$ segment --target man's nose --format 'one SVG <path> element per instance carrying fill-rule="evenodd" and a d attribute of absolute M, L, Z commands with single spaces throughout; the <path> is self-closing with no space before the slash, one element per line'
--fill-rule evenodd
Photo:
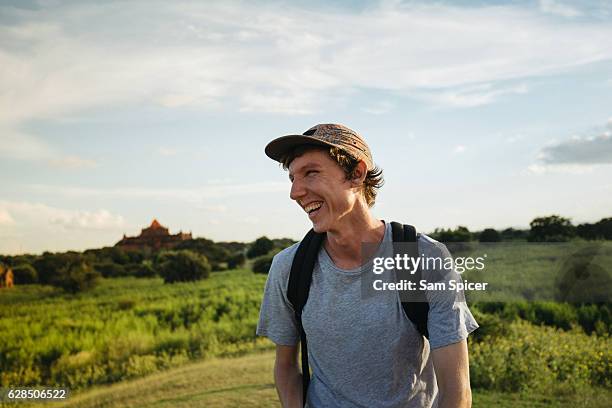
<path fill-rule="evenodd" d="M 293 180 L 290 192 L 290 197 L 291 199 L 296 201 L 305 195 L 305 189 L 303 183 L 297 179 Z"/>

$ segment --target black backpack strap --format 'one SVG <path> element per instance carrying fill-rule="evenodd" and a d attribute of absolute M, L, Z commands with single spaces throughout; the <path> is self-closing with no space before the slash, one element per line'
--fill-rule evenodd
<path fill-rule="evenodd" d="M 303 389 L 303 403 L 306 404 L 307 391 L 310 380 L 310 371 L 309 367 L 306 334 L 303 328 L 302 321 L 302 310 L 307 301 L 312 280 L 312 275 L 315 263 L 325 234 L 321 233 L 316 233 L 312 228 L 302 240 L 299 245 L 293 260 L 288 284 L 287 295 L 289 302 L 293 305 L 296 320 L 300 334 L 301 346 L 302 379 Z"/>
<path fill-rule="evenodd" d="M 427 324 L 428 320 L 429 304 L 427 301 L 412 301 L 410 302 L 402 302 L 402 307 L 406 315 L 409 319 L 416 327 L 419 333 L 428 340 L 429 336 Z M 403 225 L 396 222 L 391 222 L 393 242 L 403 242 L 416 243 L 416 245 L 410 245 L 408 255 L 412 258 L 419 258 L 418 247 L 418 243 L 416 229 L 411 225 Z M 422 273 L 420 266 L 410 278 L 414 282 L 418 283 L 421 279 Z M 417 295 L 424 299 L 424 292 Z"/>

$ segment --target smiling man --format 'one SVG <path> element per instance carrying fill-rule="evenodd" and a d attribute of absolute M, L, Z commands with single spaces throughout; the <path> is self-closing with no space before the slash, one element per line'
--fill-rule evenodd
<path fill-rule="evenodd" d="M 373 243 L 379 256 L 392 256 L 394 235 L 391 225 L 374 217 L 371 210 L 383 181 L 381 170 L 375 166 L 368 146 L 361 136 L 345 126 L 334 124 L 320 124 L 299 135 L 282 136 L 266 145 L 265 153 L 288 169 L 291 182 L 290 198 L 302 208 L 312 223 L 313 228 L 303 241 L 284 250 L 275 256 L 268 275 L 257 331 L 258 335 L 266 336 L 276 344 L 275 383 L 283 407 L 335 407 L 471 407 L 468 356 L 466 337 L 478 326 L 464 302 L 452 301 L 429 302 L 425 314 L 425 329 L 414 323 L 397 293 L 389 290 L 368 298 L 363 297 L 362 277 L 368 266 L 363 262 L 362 243 Z M 426 256 L 449 256 L 445 246 L 420 233 L 416 239 L 419 252 Z M 292 282 L 310 272 L 303 307 L 296 305 Z M 301 360 L 312 368 L 312 379 L 306 371 L 303 378 L 298 361 L 298 344 L 307 345 L 308 360 Z M 302 254 L 302 246 L 316 249 L 310 267 Z"/>

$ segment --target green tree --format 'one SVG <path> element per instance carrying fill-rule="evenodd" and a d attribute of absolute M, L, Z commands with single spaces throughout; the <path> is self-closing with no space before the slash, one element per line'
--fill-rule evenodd
<path fill-rule="evenodd" d="M 185 250 L 183 251 L 169 251 L 160 253 L 157 259 L 157 268 L 160 275 L 166 283 L 170 283 L 186 281 L 194 281 L 204 279 L 208 277 L 212 269 L 206 257 L 191 251 Z"/>
<path fill-rule="evenodd" d="M 228 269 L 235 269 L 240 267 L 244 265 L 246 261 L 246 257 L 245 257 L 244 253 L 240 252 L 232 255 L 228 260 Z"/>
<path fill-rule="evenodd" d="M 126 269 L 124 265 L 112 262 L 113 261 L 103 261 L 105 262 L 94 263 L 93 268 L 100 273 L 103 277 L 107 278 L 111 278 L 125 276 L 127 275 Z"/>
<path fill-rule="evenodd" d="M 32 265 L 28 264 L 21 264 L 12 268 L 14 276 L 14 283 L 20 285 L 27 284 L 31 284 L 38 283 L 38 275 L 36 271 Z"/>
<path fill-rule="evenodd" d="M 56 280 L 61 279 L 66 267 L 68 266 L 85 262 L 85 258 L 82 254 L 72 251 L 71 252 L 61 253 L 55 253 L 45 252 L 33 261 L 33 266 L 38 274 L 38 279 L 41 284 L 51 285 L 55 285 Z"/>
<path fill-rule="evenodd" d="M 267 274 L 269 271 L 272 263 L 273 257 L 272 255 L 266 255 L 259 257 L 254 260 L 252 268 L 253 272 Z"/>
<path fill-rule="evenodd" d="M 129 264 L 125 266 L 126 274 L 130 276 L 134 276 L 140 278 L 145 278 L 157 276 L 157 272 L 154 267 L 152 261 L 148 260 L 145 260 L 140 263 L 135 263 Z"/>
<path fill-rule="evenodd" d="M 254 241 L 254 242 L 250 247 L 247 252 L 247 258 L 252 259 L 266 254 L 273 249 L 274 245 L 273 241 L 266 237 L 267 236 L 263 236 Z"/>
<path fill-rule="evenodd" d="M 198 238 L 181 242 L 175 249 L 178 250 L 190 250 L 206 257 L 210 264 L 211 264 L 212 270 L 221 270 L 223 265 L 227 262 L 231 254 L 230 254 L 229 250 L 211 240 L 203 238 Z"/>
<path fill-rule="evenodd" d="M 479 241 L 482 242 L 497 242 L 501 241 L 501 237 L 500 233 L 496 230 L 492 228 L 486 228 L 480 233 L 479 237 Z"/>
<path fill-rule="evenodd" d="M 96 286 L 101 275 L 90 266 L 84 262 L 77 262 L 75 263 L 69 263 L 59 269 L 57 276 L 53 280 L 51 285 L 59 287 L 70 293 L 75 293 L 91 289 Z"/>
<path fill-rule="evenodd" d="M 575 228 L 571 223 L 569 219 L 556 215 L 550 215 L 552 216 L 538 217 L 531 221 L 530 226 L 531 227 L 528 239 L 531 242 L 563 242 L 568 240 L 575 236 Z"/>
<path fill-rule="evenodd" d="M 527 239 L 527 238 L 529 234 L 529 230 L 525 230 L 515 229 L 511 227 L 504 229 L 501 233 L 501 239 L 504 241 L 523 240 Z"/>
<path fill-rule="evenodd" d="M 472 234 L 467 227 L 463 226 L 459 226 L 453 230 L 450 229 L 436 228 L 432 234 L 431 233 L 432 238 L 444 243 L 457 242 L 468 242 L 472 240 Z"/>
<path fill-rule="evenodd" d="M 600 240 L 598 239 L 612 240 L 612 218 L 604 218 L 594 224 L 586 223 L 581 224 L 576 227 L 576 234 L 580 237 L 589 240 Z"/>

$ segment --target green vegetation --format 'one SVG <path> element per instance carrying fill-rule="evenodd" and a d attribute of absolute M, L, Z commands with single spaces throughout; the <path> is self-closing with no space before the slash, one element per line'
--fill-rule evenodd
<path fill-rule="evenodd" d="M 569 219 L 556 215 L 535 218 L 530 224 L 530 232 L 528 240 L 534 242 L 564 242 L 568 241 L 575 236 L 575 228 Z"/>
<path fill-rule="evenodd" d="M 610 302 L 612 293 L 612 241 L 575 241 L 564 243 L 533 243 L 514 241 L 488 244 L 473 242 L 461 251 L 451 252 L 458 257 L 481 257 L 486 254 L 485 268 L 481 270 L 473 269 L 464 273 L 463 278 L 469 281 L 490 283 L 486 291 L 476 291 L 467 293 L 468 301 L 473 302 L 518 301 L 568 301 L 576 304 L 583 303 Z"/>
<path fill-rule="evenodd" d="M 253 271 L 242 269 L 211 273 L 216 263 L 218 269 L 245 263 L 246 245 L 237 243 L 213 243 L 207 240 L 195 240 L 180 250 L 156 253 L 125 251 L 115 248 L 37 256 L 3 257 L 3 262 L 13 266 L 18 286 L 0 292 L 0 386 L 67 386 L 76 391 L 146 376 L 148 378 L 90 392 L 73 399 L 69 406 L 90 406 L 93 396 L 100 399 L 100 406 L 140 406 L 139 401 L 154 401 L 161 406 L 227 406 L 278 406 L 271 380 L 271 354 L 261 354 L 240 360 L 245 368 L 241 373 L 231 360 L 218 360 L 187 366 L 166 374 L 158 373 L 196 360 L 235 355 L 273 347 L 269 341 L 254 336 L 263 289 L 273 254 L 293 241 L 269 240 L 273 245 L 263 254 L 250 261 Z M 438 232 L 465 237 L 468 233 L 472 242 L 458 241 L 461 256 L 488 254 L 485 271 L 466 271 L 464 280 L 489 282 L 490 292 L 468 292 L 468 299 L 481 328 L 470 337 L 471 377 L 475 393 L 474 406 L 604 406 L 611 393 L 612 309 L 610 299 L 611 241 L 575 241 L 552 244 L 526 243 L 523 230 L 486 231 L 473 234 L 462 228 Z M 197 380 L 181 377 L 178 381 L 175 373 L 192 373 Z M 569 294 L 587 295 L 587 299 L 569 298 Z M 486 244 L 500 236 L 502 243 Z M 44 283 L 26 285 L 25 281 Z"/>
<path fill-rule="evenodd" d="M 52 281 L 52 285 L 59 287 L 70 293 L 75 293 L 91 289 L 97 285 L 100 277 L 100 274 L 90 266 L 84 262 L 78 262 L 70 264 L 70 263 L 60 269 Z"/>
<path fill-rule="evenodd" d="M 0 386 L 30 386 L 38 384 L 62 384 L 75 389 L 137 377 L 184 363 L 188 360 L 247 351 L 261 346 L 261 340 L 256 340 L 254 335 L 265 278 L 245 270 L 215 273 L 207 280 L 165 286 L 160 278 L 145 279 L 127 278 L 102 280 L 99 286 L 88 292 L 71 295 L 50 286 L 28 285 L 0 292 Z"/>
<path fill-rule="evenodd" d="M 165 283 L 169 283 L 193 281 L 204 279 L 209 277 L 211 267 L 206 257 L 197 253 L 186 250 L 182 251 L 167 251 L 160 254 L 157 260 L 158 270 Z"/>
<path fill-rule="evenodd" d="M 249 248 L 246 255 L 249 259 L 255 258 L 266 254 L 271 251 L 274 247 L 273 241 L 268 238 L 264 236 L 255 240 L 255 241 Z"/>
<path fill-rule="evenodd" d="M 269 271 L 272 263 L 273 257 L 273 255 L 264 255 L 255 259 L 252 265 L 252 269 L 254 273 L 256 273 L 267 274 Z"/>
<path fill-rule="evenodd" d="M 141 379 L 123 382 L 115 385 L 100 387 L 80 394 L 72 395 L 66 403 L 52 405 L 63 408 L 85 408 L 90 407 L 107 408 L 133 408 L 147 406 L 163 408 L 199 407 L 214 408 L 234 407 L 277 408 L 279 404 L 272 377 L 274 358 L 274 352 L 263 352 L 235 358 L 213 359 L 207 361 L 190 364 Z M 473 408 L 538 408 L 545 407 L 574 408 L 608 408 L 612 393 L 609 389 L 579 389 L 574 393 L 541 394 L 529 391 L 513 393 L 504 393 L 479 389 L 473 390 Z M 42 408 L 47 407 L 48 403 L 38 405 Z"/>
<path fill-rule="evenodd" d="M 36 271 L 31 265 L 26 263 L 27 264 L 22 264 L 18 265 L 12 269 L 14 274 L 14 278 L 15 282 L 14 283 L 19 285 L 36 283 L 38 280 L 38 276 Z"/>
<path fill-rule="evenodd" d="M 517 322 L 507 325 L 500 325 L 499 330 L 480 337 L 477 342 L 472 343 L 470 349 L 470 376 L 472 387 L 509 392 L 526 391 L 534 391 L 544 393 L 552 391 L 569 393 L 594 386 L 610 387 L 612 383 L 612 343 L 608 335 L 598 336 L 594 335 L 588 336 L 578 329 L 567 331 L 546 327 L 537 327 L 525 322 Z M 480 319 L 482 325 L 486 320 Z"/>
<path fill-rule="evenodd" d="M 46 252 L 41 255 L 0 256 L 0 262 L 13 269 L 16 285 L 37 284 L 50 285 L 62 288 L 71 293 L 92 289 L 96 284 L 99 277 L 109 278 L 132 277 L 146 278 L 161 275 L 166 282 L 186 281 L 206 278 L 210 272 L 241 268 L 247 263 L 247 252 L 252 257 L 271 256 L 280 250 L 294 243 L 291 239 L 284 238 L 271 240 L 264 236 L 250 244 L 235 242 L 216 242 L 203 238 L 199 238 L 183 241 L 172 250 L 164 249 L 157 252 L 147 246 L 141 250 L 126 250 L 119 247 L 109 247 L 87 250 L 82 253 L 71 251 L 63 253 L 54 253 Z"/>
<path fill-rule="evenodd" d="M 269 342 L 254 337 L 265 276 L 244 270 L 215 273 L 207 280 L 166 285 L 158 278 L 146 279 L 126 278 L 102 280 L 101 284 L 90 292 L 70 295 L 49 286 L 29 285 L 4 291 L 0 299 L 0 353 L 0 380 L 2 386 L 64 385 L 76 390 L 138 377 L 183 364 L 189 360 L 237 354 L 270 346 Z M 475 388 L 509 392 L 533 392 L 545 395 L 551 385 L 564 392 L 586 392 L 593 387 L 610 387 L 611 369 L 610 310 L 608 305 L 581 305 L 524 302 L 520 303 L 481 303 L 474 305 L 473 310 L 482 327 L 473 335 L 470 345 L 472 382 Z"/>
<path fill-rule="evenodd" d="M 501 241 L 502 237 L 500 233 L 494 229 L 492 228 L 486 228 L 480 233 L 478 237 L 480 242 L 497 242 Z"/>

